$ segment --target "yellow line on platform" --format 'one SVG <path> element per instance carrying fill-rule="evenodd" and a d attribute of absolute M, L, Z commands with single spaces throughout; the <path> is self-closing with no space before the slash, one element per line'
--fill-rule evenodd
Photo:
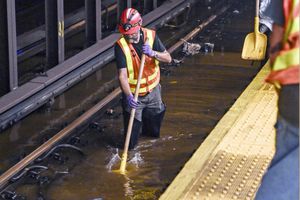
<path fill-rule="evenodd" d="M 271 85 L 264 83 L 264 79 L 270 71 L 268 63 L 266 64 L 230 109 L 219 122 L 206 139 L 200 146 L 171 184 L 160 198 L 160 200 L 203 199 L 214 199 L 218 200 L 233 199 L 253 199 L 258 188 L 262 177 L 268 166 L 274 153 L 275 137 L 275 130 L 273 126 L 275 122 L 277 110 L 276 109 L 277 96 L 275 90 Z"/>

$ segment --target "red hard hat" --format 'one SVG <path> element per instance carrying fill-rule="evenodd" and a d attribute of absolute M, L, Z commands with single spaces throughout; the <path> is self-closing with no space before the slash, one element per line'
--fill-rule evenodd
<path fill-rule="evenodd" d="M 119 29 L 120 33 L 125 34 L 132 34 L 137 32 L 140 28 L 142 24 L 142 20 L 141 16 L 138 11 L 132 8 L 126 8 L 122 13 L 120 18 Z"/>

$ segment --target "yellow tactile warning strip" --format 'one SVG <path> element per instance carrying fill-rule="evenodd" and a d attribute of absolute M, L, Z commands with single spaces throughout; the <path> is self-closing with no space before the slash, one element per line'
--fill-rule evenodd
<path fill-rule="evenodd" d="M 160 200 L 195 199 L 211 200 L 242 199 L 249 200 L 254 198 L 262 177 L 266 170 L 271 160 L 274 153 L 275 137 L 275 129 L 273 128 L 276 118 L 276 108 L 277 96 L 273 87 L 264 83 L 264 79 L 269 72 L 269 65 L 266 64 L 251 83 L 242 94 L 231 108 L 221 120 L 177 176 L 165 192 L 160 198 Z"/>

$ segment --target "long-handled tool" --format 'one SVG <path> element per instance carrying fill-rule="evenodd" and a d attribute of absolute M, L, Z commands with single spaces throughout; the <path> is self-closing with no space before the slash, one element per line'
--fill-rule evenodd
<path fill-rule="evenodd" d="M 129 121 L 128 126 L 125 143 L 123 152 L 122 157 L 120 169 L 119 169 L 121 174 L 125 174 L 126 169 L 127 157 L 129 144 L 131 136 L 132 128 L 134 120 L 135 114 L 136 109 L 133 108 L 132 110 L 131 108 L 131 112 Z M 140 82 L 143 72 L 145 61 L 145 56 L 143 53 L 142 55 L 140 64 L 138 77 L 134 95 L 134 100 L 137 101 L 140 87 Z M 148 37 L 145 42 L 146 44 L 148 41 Z"/>
<path fill-rule="evenodd" d="M 256 0 L 256 10 L 254 28 L 254 32 L 248 34 L 245 39 L 244 42 L 244 44 L 242 52 L 242 59 L 251 60 L 261 60 L 265 58 L 265 54 L 267 45 L 267 36 L 264 34 L 259 32 L 259 0 Z"/>

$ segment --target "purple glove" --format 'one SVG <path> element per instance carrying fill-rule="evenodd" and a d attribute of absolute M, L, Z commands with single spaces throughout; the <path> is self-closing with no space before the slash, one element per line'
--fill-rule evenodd
<path fill-rule="evenodd" d="M 154 57 L 155 55 L 155 50 L 154 52 L 148 43 L 145 43 L 142 48 L 144 54 L 150 57 Z"/>
<path fill-rule="evenodd" d="M 129 106 L 129 107 L 133 109 L 133 108 L 136 109 L 138 105 L 138 104 L 134 99 L 133 95 L 131 94 L 127 96 L 127 103 Z"/>

